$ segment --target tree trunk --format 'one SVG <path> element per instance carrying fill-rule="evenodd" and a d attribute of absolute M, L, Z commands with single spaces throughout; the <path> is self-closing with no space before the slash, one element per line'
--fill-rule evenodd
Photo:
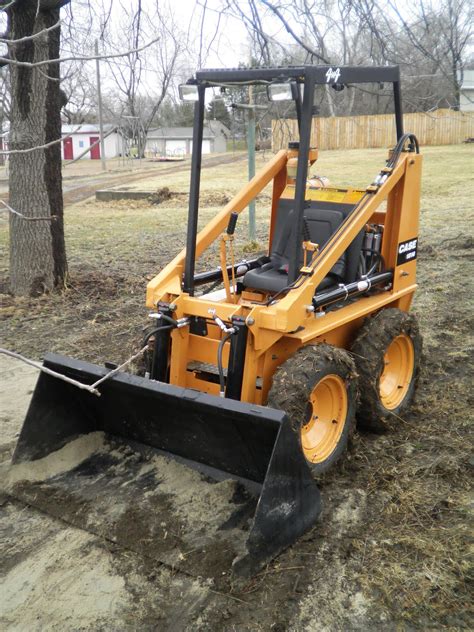
<path fill-rule="evenodd" d="M 10 283 L 12 292 L 16 295 L 36 296 L 65 284 L 67 268 L 64 234 L 61 162 L 61 142 L 48 147 L 10 156 L 9 201 L 12 208 L 28 217 L 56 217 L 50 220 L 28 221 L 14 214 L 10 214 Z M 10 150 L 20 150 L 44 145 L 61 137 L 60 109 L 63 104 L 59 80 L 59 63 L 52 63 L 38 68 L 27 68 L 10 64 L 12 99 L 11 107 Z M 22 0 L 9 9 L 9 34 L 13 40 L 36 33 L 56 23 L 59 19 L 59 8 L 43 8 L 37 13 L 37 0 Z M 60 29 L 56 28 L 43 36 L 20 45 L 10 46 L 9 55 L 12 60 L 35 62 L 59 57 Z"/>

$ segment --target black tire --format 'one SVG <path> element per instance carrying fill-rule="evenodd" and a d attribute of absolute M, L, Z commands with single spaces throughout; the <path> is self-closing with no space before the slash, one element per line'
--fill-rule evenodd
<path fill-rule="evenodd" d="M 301 347 L 277 369 L 273 377 L 273 383 L 268 395 L 268 405 L 286 412 L 290 418 L 293 429 L 297 435 L 303 453 L 314 476 L 318 476 L 331 468 L 346 451 L 355 426 L 355 416 L 357 404 L 357 377 L 354 362 L 348 352 L 326 344 L 319 344 Z M 313 415 L 317 410 L 310 402 L 310 397 L 318 385 L 320 389 L 323 378 L 326 385 L 332 381 L 341 392 L 346 394 L 340 408 L 340 422 L 343 426 L 338 437 L 334 437 L 334 446 L 331 441 L 321 457 L 314 455 L 312 459 L 325 458 L 318 462 L 312 462 L 307 455 L 312 453 L 302 445 L 302 436 L 309 425 L 324 421 Z M 326 454 L 327 450 L 333 451 Z"/>
<path fill-rule="evenodd" d="M 357 422 L 360 427 L 377 432 L 382 432 L 399 423 L 399 419 L 409 408 L 415 394 L 420 372 L 422 353 L 422 338 L 415 315 L 393 308 L 387 308 L 368 318 L 361 328 L 352 346 L 352 352 L 359 378 L 360 398 L 357 414 Z M 388 408 L 384 403 L 381 391 L 381 378 L 385 368 L 385 355 L 389 347 L 396 338 L 404 335 L 409 337 L 413 346 L 413 366 L 411 378 L 407 377 L 405 386 L 399 385 L 395 388 L 407 390 L 400 402 Z"/>

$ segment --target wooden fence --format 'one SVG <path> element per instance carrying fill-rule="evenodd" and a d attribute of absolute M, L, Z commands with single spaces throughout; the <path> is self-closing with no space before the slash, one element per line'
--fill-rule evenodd
<path fill-rule="evenodd" d="M 311 137 L 311 145 L 320 149 L 342 149 L 375 148 L 392 146 L 396 139 L 394 114 L 390 115 L 377 115 L 348 117 L 314 118 Z M 422 146 L 427 145 L 441 145 L 462 143 L 465 139 L 474 137 L 474 112 L 460 112 L 448 109 L 439 109 L 428 113 L 409 113 L 404 115 L 404 125 L 405 131 L 414 133 Z M 287 147 L 289 140 L 298 138 L 297 122 L 293 119 L 272 120 L 272 147 L 274 151 Z"/>

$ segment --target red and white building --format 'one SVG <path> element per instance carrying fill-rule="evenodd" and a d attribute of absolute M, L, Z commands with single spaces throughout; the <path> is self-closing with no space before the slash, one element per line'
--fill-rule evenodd
<path fill-rule="evenodd" d="M 82 159 L 94 159 L 99 160 L 101 157 L 101 152 L 100 143 L 98 143 L 100 137 L 99 126 L 94 124 L 62 124 L 62 156 L 64 160 L 72 160 L 79 157 L 83 153 Z M 105 158 L 109 159 L 117 157 L 122 155 L 124 150 L 124 141 L 122 136 L 119 131 L 114 131 L 104 139 L 105 149 Z M 104 137 L 114 126 L 109 123 L 104 126 Z"/>

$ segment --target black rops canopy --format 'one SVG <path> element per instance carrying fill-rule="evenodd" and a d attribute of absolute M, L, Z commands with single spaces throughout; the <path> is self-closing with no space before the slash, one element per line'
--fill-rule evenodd
<path fill-rule="evenodd" d="M 198 85 L 198 99 L 195 104 L 189 205 L 184 280 L 184 290 L 190 294 L 194 295 L 194 280 L 199 200 L 200 179 L 205 102 L 205 89 L 221 85 L 254 85 L 283 82 L 293 80 L 305 86 L 302 103 L 299 100 L 299 90 L 297 94 L 296 105 L 300 137 L 294 208 L 296 217 L 295 241 L 291 246 L 288 282 L 293 283 L 298 276 L 298 251 L 301 246 L 300 239 L 302 229 L 312 117 L 313 113 L 314 89 L 315 85 L 343 85 L 365 83 L 392 83 L 397 140 L 403 135 L 403 118 L 401 102 L 400 75 L 399 66 L 297 66 L 289 67 L 254 68 L 244 69 L 206 69 L 196 72 L 196 76 L 188 80 L 187 84 Z"/>

